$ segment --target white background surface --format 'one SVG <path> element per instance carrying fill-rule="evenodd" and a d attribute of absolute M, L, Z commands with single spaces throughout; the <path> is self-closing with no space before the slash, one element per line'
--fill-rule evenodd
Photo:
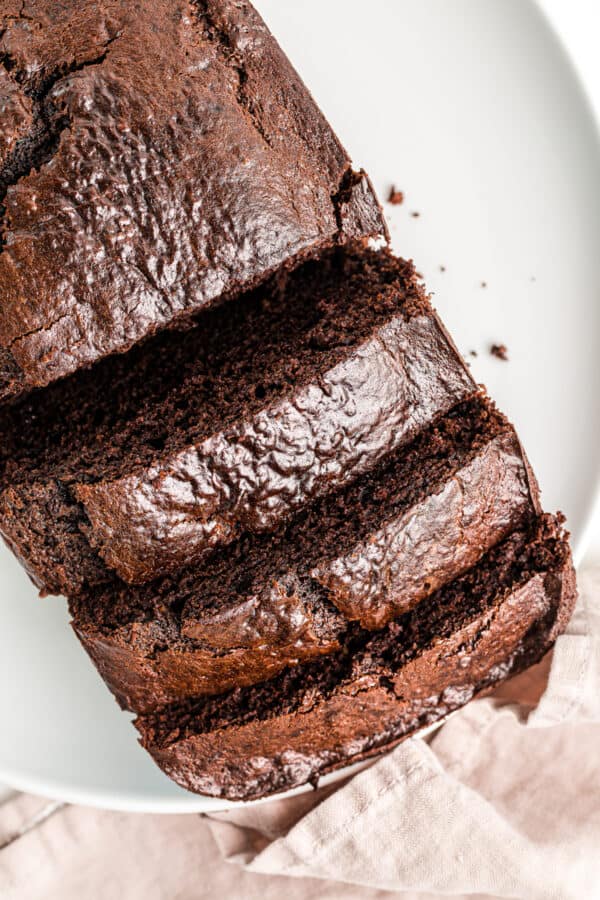
<path fill-rule="evenodd" d="M 596 113 L 597 120 L 600 124 L 600 4 L 599 0 L 539 0 L 539 4 L 549 17 L 568 50 Z M 590 531 L 590 539 L 584 561 L 584 565 L 600 565 L 600 503 L 594 517 L 594 523 Z M 600 435 L 597 452 L 600 453 Z M 598 335 L 599 353 L 600 351 L 600 335 Z"/>
<path fill-rule="evenodd" d="M 432 155 L 412 172 L 410 168 L 410 152 L 402 157 L 402 172 L 397 175 L 404 180 L 398 186 L 412 192 L 406 201 L 423 211 L 423 219 L 411 222 L 406 207 L 395 211 L 386 206 L 386 211 L 392 220 L 398 222 L 397 248 L 407 255 L 414 255 L 423 269 L 430 287 L 438 293 L 437 302 L 452 331 L 461 336 L 461 348 L 464 352 L 471 346 L 476 346 L 480 354 L 474 365 L 475 374 L 489 385 L 491 392 L 516 420 L 521 430 L 525 432 L 533 428 L 527 404 L 523 404 L 522 413 L 518 398 L 511 397 L 511 403 L 504 401 L 510 392 L 506 381 L 512 377 L 522 377 L 520 370 L 526 350 L 525 337 L 518 328 L 507 334 L 508 324 L 502 314 L 502 293 L 514 290 L 514 272 L 507 273 L 506 282 L 502 283 L 503 271 L 507 269 L 506 260 L 492 255 L 481 260 L 481 272 L 470 272 L 469 276 L 473 281 L 468 297 L 461 284 L 456 292 L 459 275 L 450 270 L 443 277 L 439 272 L 439 264 L 444 262 L 449 264 L 450 269 L 460 269 L 458 258 L 461 252 L 467 258 L 477 257 L 477 249 L 473 255 L 470 247 L 459 248 L 455 254 L 454 248 L 458 245 L 448 237 L 448 222 L 440 218 L 439 227 L 432 221 L 435 217 L 426 215 L 431 195 L 426 192 L 431 189 L 429 182 L 440 176 L 434 169 L 441 148 L 429 145 L 426 150 Z M 597 48 L 600 19 L 600 13 L 592 0 L 544 0 L 540 5 L 548 12 L 558 31 L 569 49 L 594 105 L 600 122 L 600 59 Z M 486 300 L 486 313 L 490 318 L 490 330 L 484 338 L 503 340 L 515 351 L 509 367 L 488 357 L 481 332 L 473 331 L 472 335 L 465 331 L 464 322 L 460 321 L 461 310 L 444 305 L 442 297 L 445 291 L 447 295 L 457 293 L 460 302 L 464 302 L 466 313 L 473 305 L 473 298 Z M 42 670 L 54 676 L 61 665 L 66 670 L 71 665 L 70 646 L 62 660 L 52 649 L 54 640 L 59 641 L 66 631 L 65 624 L 48 606 L 41 615 L 36 609 L 36 616 L 47 616 L 45 642 L 34 654 L 40 679 Z M 519 290 L 523 290 L 523 299 L 532 298 L 532 303 L 540 303 L 543 297 L 543 272 L 536 272 L 538 276 L 538 285 L 524 285 L 535 272 L 526 267 L 530 265 L 527 248 L 523 250 L 516 239 L 513 246 L 499 248 L 500 252 L 511 253 L 511 262 L 521 266 Z M 134 738 L 129 726 L 123 721 L 123 727 L 113 736 L 106 738 L 105 745 L 98 750 L 106 757 L 108 766 L 118 767 L 118 761 L 126 758 Z M 369 153 L 374 143 L 372 135 L 353 135 L 348 128 L 339 127 L 341 132 L 357 157 L 369 170 L 382 172 L 381 157 L 377 160 L 380 165 L 370 165 Z M 82 687 L 94 701 L 101 718 L 112 701 L 90 666 L 82 669 L 81 678 L 86 683 Z M 387 124 L 376 123 L 382 128 L 381 133 L 388 135 L 389 157 L 383 171 L 389 173 L 387 177 L 393 178 L 398 166 L 398 157 L 394 138 L 389 136 L 394 127 L 392 119 L 398 111 L 391 107 L 381 112 L 391 117 Z M 578 205 L 586 206 L 586 183 L 577 195 L 571 198 L 560 193 L 564 189 L 558 169 L 555 174 L 557 208 L 566 209 L 569 216 Z M 336 118 L 335 104 L 340 94 L 335 85 L 326 85 L 322 91 L 315 91 L 336 126 L 340 118 L 348 115 L 347 111 Z M 276 34 L 281 34 L 278 6 L 271 0 L 255 0 L 259 9 L 264 10 Z M 597 516 L 597 525 L 591 533 L 591 542 L 587 560 L 600 560 L 600 511 Z M 77 695 L 80 685 L 75 685 L 71 697 L 55 697 L 54 701 L 62 710 L 62 715 L 68 715 L 69 705 Z M 568 509 L 568 497 L 550 496 L 546 493 L 547 507 L 563 506 Z M 462 204 L 464 199 L 462 187 L 456 194 L 456 214 L 458 218 L 469 214 Z M 512 184 L 505 187 L 515 200 L 514 216 L 519 218 L 518 187 Z M 140 756 L 139 777 L 142 781 L 151 764 L 149 760 Z M 544 123 L 532 120 L 526 124 L 538 138 Z M 558 441 L 572 441 L 572 437 L 560 433 L 560 422 L 553 424 Z M 544 468 L 547 462 L 542 452 L 539 458 L 533 457 L 534 466 L 539 470 Z M 487 278 L 488 274 L 493 282 L 483 294 L 477 280 Z M 302 46 L 299 53 L 295 51 L 293 58 L 303 72 Z M 558 159 L 569 143 L 568 128 L 564 138 L 564 146 L 557 147 Z M 73 745 L 72 754 L 73 767 L 83 755 Z M 466 122 L 466 127 L 474 128 L 474 146 L 478 146 L 476 131 L 479 122 Z M 440 5 L 438 0 L 412 0 L 416 7 L 429 3 Z M 15 651 L 15 656 L 28 656 L 26 643 Z M 501 5 L 505 3 L 517 8 L 524 0 L 502 0 Z M 561 85 L 550 80 L 548 88 L 560 94 Z M 589 461 L 590 453 L 596 453 L 595 446 L 590 452 L 589 443 L 583 455 Z M 477 159 L 473 158 L 473 178 L 477 178 Z M 578 183 L 569 172 L 568 186 Z M 468 139 L 461 134 L 460 142 L 468 148 Z M 537 160 L 532 160 L 533 178 L 537 174 L 536 167 Z M 546 170 L 541 177 L 541 184 L 548 185 L 544 180 L 549 175 Z M 323 48 L 316 40 L 316 53 L 322 53 Z M 390 0 L 374 0 L 375 4 L 385 5 Z M 397 53 L 402 53 L 402 42 L 399 36 Z M 542 394 L 542 390 L 538 384 L 533 389 L 536 394 Z M 589 197 L 594 198 L 593 185 L 589 185 Z M 589 338 L 598 342 L 600 336 L 596 333 Z M 524 438 L 527 446 L 532 447 L 526 432 Z M 568 92 L 563 100 L 568 112 Z M 385 187 L 379 182 L 376 187 L 384 193 Z M 565 328 L 572 327 L 572 322 L 566 319 Z M 581 158 L 583 166 L 588 158 L 584 154 Z M 460 7 L 460 2 L 451 7 L 453 11 Z M 552 165 L 552 161 L 543 160 L 545 165 Z M 440 125 L 440 130 L 448 126 L 446 122 Z M 397 127 L 401 134 L 404 123 Z M 515 105 L 520 100 L 515 94 Z M 539 62 L 542 67 L 545 62 L 541 58 Z M 445 251 L 449 259 L 442 258 Z M 542 470 L 542 483 L 546 480 Z M 583 425 L 580 434 L 586 433 Z M 306 73 L 314 77 L 314 71 Z M 594 390 L 592 381 L 589 390 Z M 522 215 L 526 215 L 528 211 L 524 209 Z M 535 228 L 535 221 L 529 227 Z M 66 679 L 66 675 L 62 673 L 61 678 Z M 485 188 L 485 178 L 481 185 Z M 450 119 L 453 110 L 449 110 Z M 404 169 L 405 161 L 409 165 Z"/>

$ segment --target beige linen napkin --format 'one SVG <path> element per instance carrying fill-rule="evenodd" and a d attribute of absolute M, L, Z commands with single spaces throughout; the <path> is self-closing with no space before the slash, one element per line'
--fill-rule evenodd
<path fill-rule="evenodd" d="M 398 895 L 413 900 L 447 897 L 520 898 L 527 900 L 600 900 L 600 570 L 580 576 L 581 598 L 567 634 L 558 639 L 549 676 L 547 662 L 513 682 L 492 699 L 475 702 L 449 720 L 430 742 L 412 739 L 345 783 L 283 801 L 251 806 L 209 818 L 122 815 L 54 804 L 21 795 L 0 809 L 0 893 L 5 900 L 115 898 L 154 900 L 211 897 L 305 900 L 309 898 L 381 899 Z"/>

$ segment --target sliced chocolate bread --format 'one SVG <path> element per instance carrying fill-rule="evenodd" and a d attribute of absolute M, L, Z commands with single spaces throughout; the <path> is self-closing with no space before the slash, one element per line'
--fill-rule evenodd
<path fill-rule="evenodd" d="M 265 680 L 289 666 L 340 650 L 354 622 L 374 631 L 410 609 L 478 561 L 483 553 L 539 513 L 537 485 L 513 429 L 488 401 L 479 396 L 464 403 L 350 485 L 313 503 L 278 533 L 246 536 L 215 554 L 201 566 L 188 567 L 175 575 L 134 589 L 117 580 L 76 597 L 71 604 L 77 635 L 123 707 L 143 713 L 188 696 L 216 693 Z"/>
<path fill-rule="evenodd" d="M 560 519 L 541 514 L 537 484 L 513 428 L 478 388 L 420 285 L 412 264 L 367 248 L 369 237 L 387 238 L 383 216 L 366 174 L 353 172 L 348 156 L 248 0 L 81 0 L 77 3 L 6 1 L 0 12 L 0 532 L 43 592 L 67 594 L 75 631 L 120 704 L 136 714 L 142 742 L 166 773 L 188 789 L 230 799 L 252 799 L 316 780 L 322 773 L 384 750 L 541 658 L 566 623 L 576 597 L 572 561 Z"/>
<path fill-rule="evenodd" d="M 49 383 L 115 352 L 123 352 L 142 339 L 262 280 L 267 274 L 350 238 L 387 235 L 382 213 L 365 173 L 353 173 L 349 158 L 300 79 L 253 7 L 245 0 L 80 0 L 68 3 L 40 0 L 24 5 L 3 2 L 0 15 L 0 399 Z"/>
<path fill-rule="evenodd" d="M 237 689 L 213 698 L 193 699 L 136 720 L 143 744 L 168 776 L 189 790 L 233 800 L 249 800 L 312 782 L 324 773 L 387 749 L 422 727 L 430 725 L 498 683 L 540 660 L 568 621 L 576 597 L 575 578 L 568 544 L 557 520 L 546 515 L 528 529 L 515 532 L 466 573 L 375 634 L 356 629 L 348 630 L 338 654 L 289 669 L 264 684 Z"/>
<path fill-rule="evenodd" d="M 350 253 L 337 250 L 222 307 L 206 312 L 194 330 L 160 335 L 152 341 L 33 394 L 0 412 L 0 531 L 43 591 L 73 596 L 90 585 L 109 581 L 113 570 L 128 583 L 143 582 L 203 560 L 212 548 L 231 542 L 242 533 L 273 529 L 309 502 L 364 472 L 478 390 L 418 283 L 411 265 L 388 254 L 363 250 Z"/>

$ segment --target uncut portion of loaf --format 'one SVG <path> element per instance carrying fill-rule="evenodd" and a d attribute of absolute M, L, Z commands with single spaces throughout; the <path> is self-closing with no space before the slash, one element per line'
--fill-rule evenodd
<path fill-rule="evenodd" d="M 267 274 L 336 242 L 387 234 L 381 211 L 366 175 L 353 173 L 348 157 L 293 68 L 250 3 L 240 0 L 86 0 L 64 3 L 47 0 L 5 1 L 0 14 L 0 399 L 52 382 L 111 353 L 124 351 L 143 338 L 263 279 Z"/>
<path fill-rule="evenodd" d="M 517 531 L 466 574 L 375 635 L 358 631 L 347 638 L 343 651 L 336 656 L 290 669 L 271 681 L 255 687 L 237 689 L 227 694 L 172 706 L 136 721 L 144 745 L 168 776 L 189 790 L 234 800 L 250 800 L 316 780 L 323 773 L 387 749 L 420 728 L 432 724 L 481 693 L 540 660 L 568 622 L 576 597 L 575 578 L 568 544 L 556 520 L 544 516 L 529 532 Z"/>
<path fill-rule="evenodd" d="M 206 312 L 192 331 L 166 334 L 27 397 L 0 412 L 0 531 L 41 589 L 73 596 L 88 586 L 111 580 L 111 569 L 128 582 L 144 582 L 202 561 L 212 549 L 229 543 L 245 532 L 273 530 L 303 506 L 364 472 L 478 389 L 426 298 L 411 265 L 383 252 L 338 249 L 221 307 Z"/>
<path fill-rule="evenodd" d="M 174 576 L 135 589 L 117 581 L 86 593 L 71 603 L 76 633 L 121 705 L 136 712 L 147 712 L 174 701 L 260 682 L 292 665 L 339 650 L 353 622 L 373 631 L 419 604 L 426 597 L 476 563 L 483 553 L 539 513 L 537 486 L 513 428 L 488 402 L 479 397 L 463 404 L 353 484 L 313 504 L 279 533 L 243 538 L 207 560 L 203 566 L 186 568 Z"/>

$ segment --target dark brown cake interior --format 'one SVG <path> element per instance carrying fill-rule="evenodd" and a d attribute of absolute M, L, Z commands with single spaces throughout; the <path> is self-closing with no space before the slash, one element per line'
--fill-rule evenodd
<path fill-rule="evenodd" d="M 507 594 L 536 574 L 557 572 L 565 563 L 569 552 L 556 520 L 550 516 L 541 516 L 530 528 L 517 531 L 483 557 L 479 564 L 423 601 L 414 609 L 375 634 L 353 626 L 347 632 L 340 652 L 290 669 L 267 682 L 246 688 L 237 688 L 225 694 L 171 705 L 156 713 L 138 719 L 145 743 L 160 747 L 191 736 L 231 726 L 301 711 L 302 705 L 311 706 L 311 698 L 325 699 L 348 681 L 367 674 L 379 676 L 381 683 L 435 641 L 449 636 L 478 615 L 494 608 Z"/>
<path fill-rule="evenodd" d="M 489 401 L 478 397 L 458 405 L 451 413 L 422 433 L 417 439 L 337 494 L 323 498 L 302 512 L 286 527 L 274 534 L 247 535 L 223 550 L 215 552 L 206 564 L 136 588 L 116 580 L 104 586 L 89 590 L 70 604 L 78 624 L 91 624 L 106 631 L 136 621 L 150 620 L 158 616 L 171 626 L 173 639 L 178 637 L 181 620 L 188 617 L 200 617 L 212 610 L 232 607 L 272 580 L 284 581 L 290 569 L 308 571 L 317 561 L 347 551 L 406 509 L 437 490 L 461 467 L 467 464 L 484 445 L 512 427 Z M 308 575 L 290 584 L 290 590 L 299 591 L 315 615 L 323 636 L 346 629 L 347 623 L 327 599 L 327 591 Z"/>
<path fill-rule="evenodd" d="M 166 333 L 122 356 L 107 359 L 91 369 L 29 396 L 0 415 L 0 486 L 51 479 L 92 482 L 113 478 L 150 463 L 228 426 L 285 397 L 329 369 L 378 325 L 396 313 L 406 317 L 430 310 L 411 266 L 385 253 L 332 251 L 319 262 L 308 262 L 288 278 L 273 279 L 267 286 L 200 316 L 194 329 L 184 333 Z"/>

